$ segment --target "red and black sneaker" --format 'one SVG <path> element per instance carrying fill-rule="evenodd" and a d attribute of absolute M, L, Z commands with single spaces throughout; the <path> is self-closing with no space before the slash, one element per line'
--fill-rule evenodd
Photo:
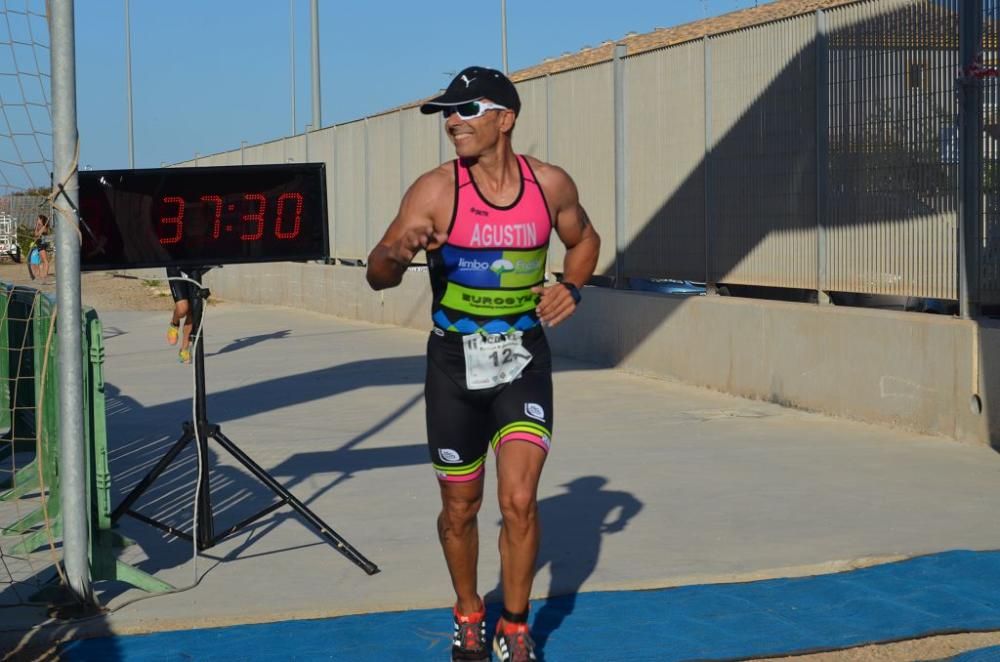
<path fill-rule="evenodd" d="M 535 653 L 535 645 L 530 635 L 528 625 L 524 623 L 510 623 L 501 618 L 497 625 L 497 629 L 493 642 L 493 649 L 500 662 L 531 662 L 537 660 Z"/>
<path fill-rule="evenodd" d="M 452 661 L 485 660 L 490 659 L 486 633 L 486 614 L 485 607 L 482 602 L 480 610 L 471 614 L 459 614 L 457 603 L 453 610 L 454 618 L 454 633 L 452 649 Z"/>

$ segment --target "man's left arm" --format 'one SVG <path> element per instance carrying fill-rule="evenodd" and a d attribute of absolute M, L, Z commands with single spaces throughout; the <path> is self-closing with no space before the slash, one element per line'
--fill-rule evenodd
<path fill-rule="evenodd" d="M 564 260 L 562 282 L 545 288 L 534 288 L 541 296 L 536 310 L 543 324 L 553 327 L 566 319 L 576 310 L 577 302 L 572 290 L 579 291 L 590 279 L 596 267 L 600 249 L 600 238 L 590 222 L 586 212 L 580 203 L 578 191 L 572 179 L 560 168 L 548 166 L 545 179 L 546 194 L 554 207 L 554 224 L 556 233 L 567 249 Z"/>

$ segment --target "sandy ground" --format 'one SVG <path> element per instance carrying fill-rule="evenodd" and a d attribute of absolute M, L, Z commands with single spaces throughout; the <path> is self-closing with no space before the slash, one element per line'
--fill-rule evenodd
<path fill-rule="evenodd" d="M 910 662 L 930 660 L 943 660 L 962 652 L 984 647 L 1000 645 L 1000 632 L 970 633 L 925 638 L 875 646 L 867 646 L 827 653 L 817 653 L 791 657 L 767 658 L 771 660 L 800 660 L 804 662 Z M 81 278 L 82 303 L 99 311 L 118 310 L 162 310 L 166 320 L 173 306 L 165 279 L 151 280 L 100 272 L 84 273 Z M 55 277 L 32 282 L 24 264 L 15 264 L 5 261 L 0 264 L 0 281 L 37 287 L 50 293 L 55 291 Z M 37 659 L 50 659 L 51 651 L 39 655 Z M 216 305 L 224 302 L 210 298 L 210 303 Z"/>
<path fill-rule="evenodd" d="M 804 662 L 915 662 L 946 660 L 960 653 L 971 650 L 1000 645 L 1000 632 L 989 632 L 985 633 L 970 633 L 926 638 L 876 646 L 867 646 L 827 653 L 811 654 L 792 657 L 766 658 L 766 660 L 800 660 Z"/>

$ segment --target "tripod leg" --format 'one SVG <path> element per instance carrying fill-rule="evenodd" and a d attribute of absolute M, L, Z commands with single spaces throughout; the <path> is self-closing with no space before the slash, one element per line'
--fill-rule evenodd
<path fill-rule="evenodd" d="M 197 530 L 193 532 L 197 539 L 199 550 L 205 550 L 214 545 L 214 524 L 211 503 L 210 466 L 207 445 L 207 437 L 211 432 L 206 433 L 205 429 L 199 426 L 197 440 L 197 451 L 202 469 L 200 473 L 197 508 L 198 514 Z M 201 422 L 207 427 L 209 423 Z"/>
<path fill-rule="evenodd" d="M 244 453 L 217 428 L 210 434 L 217 442 L 270 489 L 284 500 L 316 529 L 319 534 L 333 544 L 338 551 L 370 575 L 376 574 L 380 570 L 377 566 L 357 551 L 352 546 L 316 515 L 312 511 Z"/>
<path fill-rule="evenodd" d="M 140 482 L 113 512 L 111 516 L 112 522 L 116 521 L 123 515 L 129 511 L 132 505 L 148 488 L 194 437 L 193 432 L 189 427 L 185 425 L 185 431 L 170 450 L 163 456 L 157 464 Z"/>

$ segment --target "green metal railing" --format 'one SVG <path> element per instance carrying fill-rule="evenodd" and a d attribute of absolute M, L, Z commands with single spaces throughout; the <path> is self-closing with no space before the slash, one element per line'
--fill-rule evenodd
<path fill-rule="evenodd" d="M 31 460 L 15 470 L 0 485 L 0 502 L 22 499 L 27 495 L 39 495 L 30 501 L 38 506 L 7 526 L 0 522 L 0 536 L 20 535 L 21 539 L 9 549 L 9 554 L 26 555 L 52 544 L 62 536 L 61 487 L 59 479 L 59 399 L 56 306 L 53 298 L 32 288 L 0 285 L 0 430 L 7 430 L 0 439 L 0 462 L 14 458 L 16 454 L 33 454 Z M 120 580 L 147 591 L 169 591 L 172 586 L 117 559 L 115 549 L 131 543 L 111 528 L 111 477 L 109 469 L 103 367 L 105 357 L 102 326 L 96 311 L 87 307 L 82 314 L 84 421 L 87 468 L 87 496 L 90 519 L 89 551 L 92 580 Z"/>

